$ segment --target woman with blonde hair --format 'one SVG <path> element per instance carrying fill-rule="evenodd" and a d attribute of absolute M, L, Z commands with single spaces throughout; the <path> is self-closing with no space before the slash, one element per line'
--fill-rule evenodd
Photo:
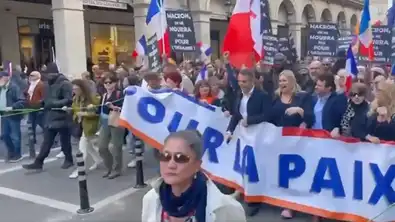
<path fill-rule="evenodd" d="M 376 92 L 375 99 L 371 104 L 370 110 L 368 114 L 369 118 L 368 123 L 368 134 L 365 139 L 373 143 L 380 143 L 380 140 L 391 141 L 395 141 L 395 84 L 385 81 L 378 84 Z"/>
<path fill-rule="evenodd" d="M 280 73 L 279 78 L 279 88 L 275 92 L 273 104 L 269 118 L 269 122 L 273 123 L 274 125 L 279 126 L 297 127 L 308 128 L 312 126 L 313 120 L 313 116 L 312 99 L 310 95 L 306 92 L 301 91 L 299 86 L 296 81 L 294 73 L 290 70 L 285 70 Z M 288 209 L 284 209 L 281 214 L 282 218 L 289 219 L 293 217 L 292 211 Z"/>
<path fill-rule="evenodd" d="M 280 73 L 279 78 L 279 88 L 275 91 L 275 95 L 269 121 L 277 126 L 284 126 L 301 127 L 305 128 L 311 126 L 313 121 L 313 114 L 312 101 L 311 96 L 307 93 L 300 90 L 300 88 L 296 82 L 296 79 L 293 72 L 289 70 L 285 70 Z"/>

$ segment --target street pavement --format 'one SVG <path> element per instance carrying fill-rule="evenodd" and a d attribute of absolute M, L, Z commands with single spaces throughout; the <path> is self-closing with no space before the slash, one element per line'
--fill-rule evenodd
<path fill-rule="evenodd" d="M 26 172 L 20 165 L 32 161 L 27 157 L 22 161 L 16 164 L 0 162 L 0 221 L 5 222 L 116 222 L 136 222 L 141 221 L 142 199 L 144 195 L 150 188 L 134 189 L 136 173 L 134 169 L 125 169 L 123 176 L 112 180 L 102 178 L 104 171 L 103 167 L 88 173 L 87 180 L 90 205 L 95 209 L 91 214 L 80 215 L 75 212 L 79 209 L 79 199 L 78 180 L 67 178 L 74 169 L 64 170 L 60 168 L 63 160 L 54 157 L 59 153 L 59 148 L 54 148 L 44 165 L 44 170 L 39 173 Z M 248 218 L 248 222 L 276 222 L 283 221 L 280 217 L 281 209 L 264 205 L 259 214 L 252 218 Z M 145 155 L 144 164 L 144 174 L 147 185 L 158 176 L 157 163 L 153 157 L 152 150 L 148 149 Z M 23 152 L 28 155 L 27 138 L 27 126 L 23 125 Z M 298 222 L 310 221 L 309 217 L 303 214 L 296 214 L 295 218 L 290 221 Z M 39 129 L 37 140 L 38 144 L 36 148 L 38 150 L 42 140 L 42 134 Z M 4 157 L 5 144 L 0 144 L 0 160 Z M 126 166 L 130 157 L 126 149 L 124 156 Z M 76 142 L 72 148 L 77 149 Z M 87 160 L 89 165 L 92 160 Z"/>

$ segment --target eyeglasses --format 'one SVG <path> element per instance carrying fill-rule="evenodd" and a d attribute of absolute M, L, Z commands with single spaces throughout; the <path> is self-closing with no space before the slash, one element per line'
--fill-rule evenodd
<path fill-rule="evenodd" d="M 365 96 L 364 93 L 359 92 L 359 93 L 354 92 L 350 92 L 349 95 L 351 97 L 356 97 L 356 96 L 360 97 L 364 97 Z"/>
<path fill-rule="evenodd" d="M 190 161 L 190 157 L 186 155 L 181 153 L 177 153 L 173 154 L 166 152 L 162 152 L 164 153 L 160 153 L 158 158 L 160 162 L 170 162 L 173 158 L 174 162 L 182 164 L 188 163 Z"/>
<path fill-rule="evenodd" d="M 110 84 L 114 83 L 110 81 L 106 81 L 106 82 L 103 83 L 105 84 Z"/>

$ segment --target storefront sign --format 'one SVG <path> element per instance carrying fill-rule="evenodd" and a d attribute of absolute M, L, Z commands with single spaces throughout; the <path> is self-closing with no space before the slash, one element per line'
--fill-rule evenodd
<path fill-rule="evenodd" d="M 264 34 L 263 37 L 264 56 L 264 64 L 271 65 L 273 65 L 274 59 L 275 54 L 278 52 L 278 37 L 271 34 Z"/>
<path fill-rule="evenodd" d="M 191 14 L 189 11 L 179 10 L 166 10 L 166 16 L 169 32 L 170 44 L 173 51 L 178 52 L 196 52 L 196 41 L 193 22 Z"/>
<path fill-rule="evenodd" d="M 392 39 L 392 29 L 386 26 L 378 26 L 374 27 L 373 25 L 372 29 L 373 39 L 374 53 L 374 57 L 373 61 L 374 63 L 378 63 L 385 64 L 390 62 L 391 55 Z M 369 61 L 368 57 L 364 56 L 359 56 L 359 60 L 363 63 L 369 62 Z"/>
<path fill-rule="evenodd" d="M 39 31 L 39 35 L 44 36 L 52 36 L 53 34 L 53 24 L 52 20 L 46 20 L 42 19 L 40 20 L 39 21 L 38 27 Z"/>
<path fill-rule="evenodd" d="M 86 5 L 98 7 L 112 8 L 119 9 L 127 9 L 127 1 L 123 0 L 83 0 L 83 4 Z"/>
<path fill-rule="evenodd" d="M 157 36 L 155 35 L 154 35 L 147 39 L 147 48 L 148 62 L 150 70 L 155 71 L 156 71 L 159 69 L 160 65 L 160 58 L 158 46 Z"/>
<path fill-rule="evenodd" d="M 309 23 L 309 27 L 308 48 L 308 56 L 329 57 L 334 57 L 336 54 L 338 34 L 338 29 L 336 24 L 324 23 Z"/>

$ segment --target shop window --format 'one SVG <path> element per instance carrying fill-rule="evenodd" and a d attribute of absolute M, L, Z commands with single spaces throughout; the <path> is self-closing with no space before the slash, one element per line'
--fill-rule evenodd
<path fill-rule="evenodd" d="M 134 27 L 132 26 L 111 25 L 105 24 L 90 24 L 90 40 L 92 56 L 92 63 L 97 64 L 103 68 L 107 68 L 109 64 L 119 64 L 123 63 L 128 66 L 132 66 L 134 62 L 132 55 L 135 47 Z"/>

